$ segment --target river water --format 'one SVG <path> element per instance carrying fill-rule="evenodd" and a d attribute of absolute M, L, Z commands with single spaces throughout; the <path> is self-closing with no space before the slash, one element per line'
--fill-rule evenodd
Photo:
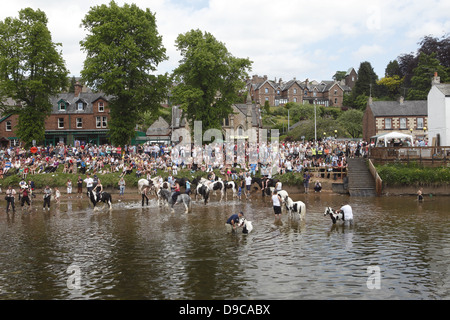
<path fill-rule="evenodd" d="M 413 196 L 395 197 L 356 198 L 343 195 L 311 193 L 291 195 L 293 199 L 306 202 L 307 214 L 304 222 L 289 218 L 283 213 L 281 222 L 275 222 L 270 199 L 253 196 L 251 201 L 231 200 L 220 202 L 215 198 L 207 205 L 198 202 L 193 203 L 191 213 L 183 214 L 184 207 L 176 206 L 175 214 L 159 207 L 154 199 L 143 209 L 139 201 L 115 201 L 111 212 L 105 209 L 95 211 L 87 204 L 87 199 L 69 201 L 53 207 L 49 212 L 42 210 L 40 203 L 26 213 L 6 214 L 3 208 L 0 214 L 0 299 L 184 299 L 188 300 L 257 299 L 282 300 L 301 299 L 450 299 L 450 231 L 449 199 L 445 197 L 427 197 L 423 203 L 418 203 Z M 337 207 L 347 200 L 353 208 L 354 226 L 332 225 L 331 219 L 323 216 L 325 206 Z M 227 233 L 224 224 L 227 218 L 241 209 L 254 226 L 252 233 Z"/>

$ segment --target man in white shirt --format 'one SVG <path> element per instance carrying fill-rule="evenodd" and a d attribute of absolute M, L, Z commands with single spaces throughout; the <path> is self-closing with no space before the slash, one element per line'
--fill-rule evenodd
<path fill-rule="evenodd" d="M 86 179 L 84 179 L 84 181 L 86 184 L 88 195 L 90 190 L 91 191 L 93 188 L 94 181 L 93 178 L 90 177 L 88 173 Z"/>
<path fill-rule="evenodd" d="M 339 210 L 337 211 L 340 212 L 343 214 L 343 219 L 346 223 L 351 224 L 353 224 L 353 215 L 351 206 L 348 204 L 343 204 Z"/>

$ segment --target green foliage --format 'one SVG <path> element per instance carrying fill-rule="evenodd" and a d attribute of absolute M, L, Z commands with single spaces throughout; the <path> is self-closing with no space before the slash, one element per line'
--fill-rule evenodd
<path fill-rule="evenodd" d="M 450 184 L 450 168 L 442 167 L 436 168 L 424 167 L 414 163 L 408 164 L 396 164 L 376 165 L 377 171 L 384 184 L 393 186 L 398 185 L 419 185 L 442 184 Z"/>
<path fill-rule="evenodd" d="M 39 143 L 44 141 L 45 129 L 45 119 L 50 115 L 52 107 L 49 98 L 68 86 L 67 72 L 61 52 L 56 49 L 60 44 L 53 43 L 50 32 L 47 27 L 47 18 L 44 12 L 27 8 L 20 11 L 18 18 L 6 18 L 0 25 L 0 80 L 0 101 L 10 98 L 17 102 L 17 106 L 0 105 L 3 114 L 19 114 L 19 120 L 17 128 L 17 134 L 25 144 L 25 148 L 31 146 L 33 139 Z"/>
<path fill-rule="evenodd" d="M 157 65 L 167 59 L 166 51 L 162 44 L 162 37 L 158 34 L 155 16 L 149 9 L 143 10 L 134 5 L 125 4 L 121 8 L 112 0 L 109 5 L 93 6 L 82 21 L 82 25 L 88 33 L 87 37 L 79 43 L 87 55 L 81 75 L 88 85 L 113 97 L 109 104 L 111 119 L 109 123 L 109 130 L 111 142 L 116 145 L 128 144 L 135 133 L 134 128 L 141 114 L 146 111 L 156 112 L 168 91 L 169 78 L 167 74 L 163 75 L 152 74 L 157 70 Z"/>
<path fill-rule="evenodd" d="M 363 131 L 363 117 L 364 113 L 362 111 L 354 109 L 350 109 L 343 113 L 341 115 L 338 119 L 338 121 L 340 124 L 352 138 L 356 138 L 360 137 Z"/>
<path fill-rule="evenodd" d="M 356 97 L 363 95 L 367 96 L 374 95 L 376 88 L 376 82 L 378 78 L 370 63 L 366 61 L 361 63 L 358 72 L 358 78 L 355 84 L 355 86 L 352 92 L 353 98 L 356 99 Z"/>
<path fill-rule="evenodd" d="M 392 76 L 387 76 L 377 81 L 377 84 L 386 90 L 388 97 L 392 99 L 396 99 L 400 94 L 400 90 L 403 84 L 404 80 L 404 78 L 402 78 L 398 75 L 394 75 Z"/>
<path fill-rule="evenodd" d="M 443 83 L 447 80 L 447 72 L 445 67 L 441 65 L 438 59 L 436 58 L 437 54 L 435 53 L 428 55 L 424 53 L 420 53 L 418 60 L 418 66 L 414 69 L 412 78 L 411 79 L 411 83 L 413 88 L 409 91 L 407 98 L 409 100 L 426 100 L 431 86 L 431 80 L 435 72 L 437 72 Z"/>
<path fill-rule="evenodd" d="M 184 34 L 180 34 L 176 41 L 176 45 L 182 56 L 179 66 L 174 71 L 173 76 L 178 85 L 172 90 L 174 103 L 180 104 L 192 126 L 195 121 L 202 121 L 202 132 L 212 128 L 221 128 L 223 118 L 232 112 L 232 104 L 238 101 L 238 93 L 245 85 L 247 73 L 251 66 L 250 59 L 237 58 L 231 55 L 224 44 L 218 41 L 212 34 L 198 30 L 192 30 Z"/>

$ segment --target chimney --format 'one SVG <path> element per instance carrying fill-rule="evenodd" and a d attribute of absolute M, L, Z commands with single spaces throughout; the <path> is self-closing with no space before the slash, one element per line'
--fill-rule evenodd
<path fill-rule="evenodd" d="M 441 83 L 440 82 L 440 76 L 439 78 L 437 71 L 436 73 L 435 71 L 434 76 L 432 79 L 432 85 L 437 84 Z"/>
<path fill-rule="evenodd" d="M 399 100 L 399 102 L 401 106 L 404 102 L 404 97 L 402 96 L 400 96 L 398 102 Z"/>
<path fill-rule="evenodd" d="M 82 87 L 84 87 L 77 81 L 74 85 L 74 93 L 76 97 L 78 97 L 82 91 Z"/>

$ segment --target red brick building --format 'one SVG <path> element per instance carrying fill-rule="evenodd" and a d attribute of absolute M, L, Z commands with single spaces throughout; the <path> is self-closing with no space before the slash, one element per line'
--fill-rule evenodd
<path fill-rule="evenodd" d="M 344 94 L 351 91 L 351 87 L 345 83 L 352 85 L 351 79 L 355 80 L 354 70 L 352 67 L 353 72 L 349 71 L 345 81 L 321 81 L 321 82 L 305 80 L 306 81 L 300 81 L 295 78 L 286 82 L 273 80 L 269 80 L 267 76 L 261 77 L 254 75 L 247 83 L 249 91 L 253 101 L 257 104 L 264 105 L 267 101 L 270 106 L 279 106 L 291 102 L 302 104 L 307 103 L 328 106 L 342 107 Z"/>
<path fill-rule="evenodd" d="M 52 108 L 51 115 L 45 120 L 45 145 L 51 144 L 54 145 L 60 142 L 72 145 L 87 143 L 103 144 L 108 142 L 108 124 L 110 117 L 108 106 L 109 97 L 101 93 L 94 93 L 87 90 L 83 90 L 83 86 L 77 82 L 74 93 L 62 93 L 51 98 Z M 15 130 L 18 120 L 18 115 L 6 115 L 0 121 L 0 143 L 4 146 L 15 145 L 20 142 Z"/>

